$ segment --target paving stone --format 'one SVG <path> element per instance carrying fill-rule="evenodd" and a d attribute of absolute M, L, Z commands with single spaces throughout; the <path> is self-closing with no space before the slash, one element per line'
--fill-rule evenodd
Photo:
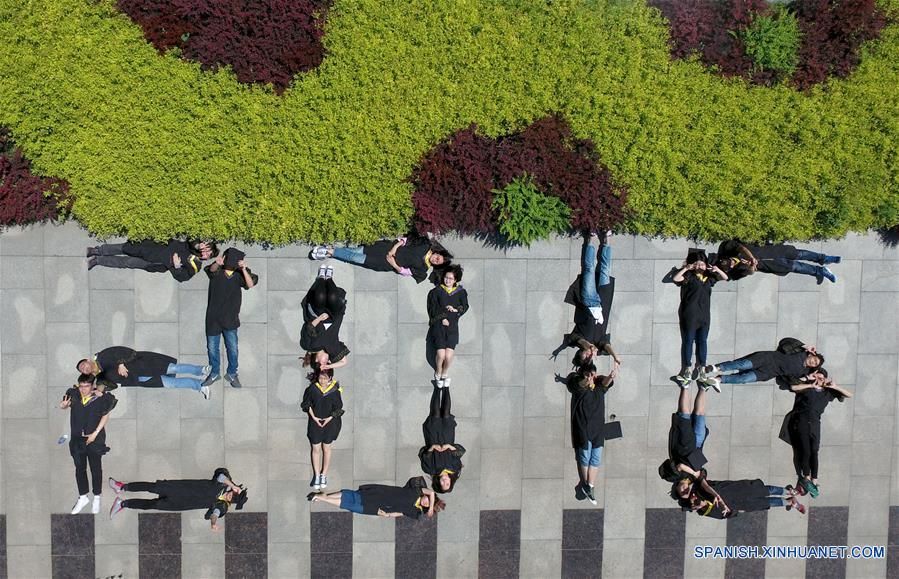
<path fill-rule="evenodd" d="M 747 277 L 736 282 L 721 282 L 716 284 L 714 293 L 727 284 L 735 285 L 737 289 L 737 322 L 744 322 L 757 323 L 778 321 L 778 276 L 760 274 Z M 717 296 L 713 293 L 713 301 Z"/>
<path fill-rule="evenodd" d="M 0 351 L 6 354 L 43 354 L 45 350 L 45 339 L 44 324 L 45 320 L 44 305 L 44 291 L 31 289 L 21 290 L 0 290 L 0 317 L 3 321 L 5 329 L 0 335 Z"/>
<path fill-rule="evenodd" d="M 569 264 L 568 260 L 544 260 L 528 259 L 526 263 L 527 276 L 526 279 L 526 288 L 528 292 L 536 291 L 539 292 L 566 292 L 571 282 L 569 275 Z"/>
<path fill-rule="evenodd" d="M 236 449 L 243 450 L 264 450 L 267 445 L 267 388 L 252 388 L 236 389 L 230 388 L 224 392 L 225 442 L 226 450 Z"/>
<path fill-rule="evenodd" d="M 0 365 L 3 371 L 0 375 L 0 390 L 2 390 L 2 409 L 4 418 L 41 418 L 46 419 L 48 415 L 48 396 L 54 405 L 61 399 L 67 387 L 63 382 L 50 391 L 45 387 L 46 379 L 46 371 L 44 367 L 44 356 L 36 355 L 8 355 L 4 354 L 0 360 Z"/>
<path fill-rule="evenodd" d="M 651 288 L 656 288 L 661 281 L 661 276 L 656 275 L 656 262 L 651 259 L 619 259 L 618 252 L 613 244 L 612 255 L 611 273 L 615 280 L 615 291 L 645 291 Z M 582 266 L 578 257 L 577 274 L 581 272 Z M 664 263 L 674 264 L 666 260 L 660 263 L 659 267 L 664 269 Z M 567 286 L 562 289 L 567 291 Z"/>
<path fill-rule="evenodd" d="M 473 478 L 465 481 L 465 484 L 457 484 L 453 491 L 450 506 L 452 510 L 452 516 L 442 514 L 437 516 L 438 528 L 438 575 L 440 570 L 441 551 L 445 549 L 445 543 L 459 542 L 472 543 L 476 554 L 478 549 L 480 508 L 487 503 L 480 503 L 480 479 Z"/>
<path fill-rule="evenodd" d="M 634 236 L 634 259 L 657 259 L 664 258 L 677 260 L 678 259 L 683 260 L 686 256 L 689 248 L 693 246 L 693 243 L 685 239 L 667 239 L 651 238 L 640 236 Z"/>
<path fill-rule="evenodd" d="M 894 292 L 899 291 L 899 262 L 895 261 L 877 261 L 869 260 L 863 262 L 862 269 L 861 292 L 875 291 Z"/>
<path fill-rule="evenodd" d="M 393 451 L 395 446 L 396 419 L 364 418 L 355 418 L 354 423 L 354 464 L 353 475 L 356 480 L 388 480 L 393 478 L 395 471 L 395 455 Z"/>
<path fill-rule="evenodd" d="M 521 486 L 520 482 L 523 470 L 521 450 L 516 449 L 481 448 L 481 470 L 480 503 L 496 509 L 521 509 Z"/>
<path fill-rule="evenodd" d="M 606 497 L 604 511 L 604 560 L 606 556 L 605 551 L 608 539 L 643 539 L 645 532 L 644 518 L 645 500 L 645 482 L 643 478 L 608 478 L 605 485 L 605 493 Z M 642 544 L 638 555 L 642 560 Z"/>
<path fill-rule="evenodd" d="M 36 225 L 38 224 L 21 227 L 13 227 L 5 228 L 2 233 L 3 241 L 2 246 L 0 246 L 3 255 L 12 256 L 26 256 L 39 255 L 42 253 L 45 225 Z"/>
<path fill-rule="evenodd" d="M 516 261 L 492 259 L 485 261 L 485 270 L 488 274 L 485 279 L 484 316 L 484 323 L 522 323 L 526 321 L 526 267 Z"/>
<path fill-rule="evenodd" d="M 46 318 L 47 322 L 86 322 L 89 318 L 90 309 L 89 304 L 88 276 L 82 260 L 77 258 L 58 258 L 44 257 L 44 278 Z"/>
<path fill-rule="evenodd" d="M 19 256 L 4 256 L 0 257 L 0 289 L 44 289 L 44 282 L 43 259 L 39 257 Z"/>
<path fill-rule="evenodd" d="M 428 320 L 427 305 L 427 298 L 429 293 L 435 286 L 428 282 L 424 282 L 420 284 L 410 283 L 398 284 L 396 308 L 397 318 L 400 323 L 414 323 Z"/>
<path fill-rule="evenodd" d="M 390 418 L 396 415 L 396 390 L 394 379 L 397 373 L 396 357 L 388 357 L 364 355 L 354 356 L 353 365 L 353 370 L 357 377 L 356 380 L 360 387 L 353 390 L 353 407 L 355 412 L 354 416 L 365 418 Z"/>
<path fill-rule="evenodd" d="M 397 447 L 408 450 L 416 455 L 419 448 L 424 444 L 422 428 L 422 424 L 429 415 L 429 408 L 433 387 L 429 386 L 397 389 L 396 404 L 398 426 L 397 437 Z"/>
<path fill-rule="evenodd" d="M 864 235 L 856 233 L 848 233 L 845 237 L 838 240 L 830 240 L 823 242 L 821 251 L 829 255 L 840 255 L 844 260 L 851 259 L 896 259 L 895 249 L 885 247 L 879 240 L 876 235 Z"/>
<path fill-rule="evenodd" d="M 473 543 L 463 542 L 441 542 L 438 551 L 437 576 L 442 579 L 463 578 L 473 578 L 478 577 L 478 556 L 477 541 Z"/>
<path fill-rule="evenodd" d="M 858 325 L 850 323 L 841 323 L 839 324 L 819 324 L 817 349 L 826 357 L 826 367 L 831 377 L 836 380 L 838 384 L 854 384 L 856 380 L 858 331 Z"/>
<path fill-rule="evenodd" d="M 120 345 L 129 346 L 134 343 L 134 292 L 126 290 L 97 290 L 91 292 L 90 324 L 91 343 L 92 351 L 97 352 L 108 347 Z"/>
<path fill-rule="evenodd" d="M 311 577 L 311 571 L 309 551 L 309 543 L 278 543 L 270 542 L 268 546 L 268 576 L 272 579 L 292 579 L 296 577 Z"/>
<path fill-rule="evenodd" d="M 862 354 L 858 355 L 857 382 L 854 403 L 856 416 L 868 416 L 893 415 L 896 397 L 895 381 L 897 369 L 897 356 L 884 354 Z"/>
<path fill-rule="evenodd" d="M 862 262 L 855 260 L 844 260 L 839 266 L 839 278 L 836 284 L 829 283 L 821 286 L 819 294 L 819 322 L 859 322 L 859 314 L 860 293 L 862 269 Z"/>
<path fill-rule="evenodd" d="M 523 540 L 521 544 L 520 563 L 520 577 L 545 578 L 560 577 L 562 558 L 561 543 L 557 540 Z"/>
<path fill-rule="evenodd" d="M 223 545 L 219 544 L 199 543 L 185 543 L 182 548 L 182 577 L 225 577 L 225 557 Z"/>
<path fill-rule="evenodd" d="M 896 353 L 899 349 L 899 331 L 896 323 L 884 323 L 885 320 L 899 320 L 899 293 L 864 292 L 861 298 L 858 350 L 859 354 Z"/>
<path fill-rule="evenodd" d="M 609 316 L 611 340 L 617 352 L 621 354 L 652 354 L 653 310 L 653 292 L 616 292 L 613 305 L 613 310 Z"/>
<path fill-rule="evenodd" d="M 131 577 L 138 576 L 139 571 L 138 558 L 138 548 L 136 544 L 124 544 L 120 545 L 97 545 L 95 557 L 96 573 L 98 577 L 116 577 L 120 575 L 124 577 Z"/>
<path fill-rule="evenodd" d="M 510 387 L 482 387 L 482 416 L 490 418 L 482 424 L 481 436 L 482 440 L 482 448 L 520 448 L 522 444 L 522 417 L 523 393 L 520 388 Z"/>
<path fill-rule="evenodd" d="M 814 343 L 817 339 L 815 328 L 818 315 L 818 293 L 786 292 L 781 291 L 778 297 L 778 337 L 795 337 L 806 343 Z"/>
<path fill-rule="evenodd" d="M 564 292 L 529 292 L 527 296 L 527 323 L 525 328 L 526 354 L 542 354 L 549 355 L 560 343 L 563 335 L 570 330 L 566 314 L 570 308 L 564 304 Z"/>
<path fill-rule="evenodd" d="M 644 540 L 640 539 L 606 539 L 604 543 L 602 562 L 602 577 L 619 577 L 623 578 L 634 577 L 642 575 L 643 566 Z"/>
<path fill-rule="evenodd" d="M 395 355 L 397 351 L 397 337 L 394 330 L 397 323 L 397 298 L 395 293 L 382 291 L 366 291 L 356 293 L 356 347 L 353 351 L 358 354 L 379 355 Z"/>
<path fill-rule="evenodd" d="M 224 426 L 221 420 L 213 418 L 194 418 L 181 420 L 180 429 L 180 444 L 182 456 L 182 472 L 212 472 L 217 468 L 225 463 L 224 440 Z"/>
<path fill-rule="evenodd" d="M 299 345 L 299 336 L 303 321 L 301 309 L 301 302 L 306 292 L 285 292 L 268 290 L 268 322 L 267 326 L 268 344 L 268 353 L 277 355 L 298 354 L 300 350 Z"/>
<path fill-rule="evenodd" d="M 485 341 L 482 379 L 487 386 L 522 386 L 525 377 L 521 371 L 524 364 L 525 348 L 526 324 L 491 324 L 484 324 Z"/>
<path fill-rule="evenodd" d="M 179 287 L 169 275 L 154 275 L 142 278 L 140 283 L 135 286 L 135 307 L 134 316 L 136 322 L 178 322 L 179 318 Z M 202 304 L 198 303 L 200 296 L 205 297 L 205 292 L 196 291 L 188 293 L 183 291 L 194 298 L 186 306 L 190 308 L 201 308 L 205 315 L 205 299 Z M 205 278 L 205 274 L 196 274 L 201 275 Z"/>

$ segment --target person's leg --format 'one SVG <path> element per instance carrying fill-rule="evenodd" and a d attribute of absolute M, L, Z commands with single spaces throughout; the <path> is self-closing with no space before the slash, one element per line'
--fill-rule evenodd
<path fill-rule="evenodd" d="M 238 338 L 237 329 L 232 330 L 224 330 L 223 332 L 228 364 L 227 374 L 230 376 L 237 376 L 238 372 Z"/>
<path fill-rule="evenodd" d="M 429 416 L 434 417 L 440 417 L 440 411 L 441 389 L 435 386 L 432 390 L 432 393 L 430 403 L 430 411 Z"/>
<path fill-rule="evenodd" d="M 785 493 L 785 489 L 786 488 L 772 485 L 765 485 L 769 496 L 778 497 L 782 497 Z"/>
<path fill-rule="evenodd" d="M 586 483 L 588 479 L 588 474 L 591 444 L 588 442 L 586 447 L 575 449 L 575 454 L 579 477 L 579 481 L 582 483 Z"/>
<path fill-rule="evenodd" d="M 454 348 L 446 348 L 445 350 L 443 366 L 443 371 L 441 375 L 448 375 L 448 370 L 451 365 L 454 358 Z"/>
<path fill-rule="evenodd" d="M 166 374 L 170 375 L 181 374 L 187 374 L 195 376 L 205 377 L 204 368 L 203 366 L 192 364 L 180 363 L 169 364 Z"/>
<path fill-rule="evenodd" d="M 332 257 L 341 261 L 361 265 L 365 263 L 365 258 L 364 247 L 360 246 L 353 246 L 349 247 L 334 247 L 332 253 Z"/>
<path fill-rule="evenodd" d="M 201 389 L 203 380 L 202 378 L 181 377 L 175 377 L 167 375 L 161 377 L 163 387 L 168 388 L 191 389 L 198 391 Z"/>
<path fill-rule="evenodd" d="M 692 353 L 695 333 L 684 325 L 680 325 L 681 345 L 681 376 L 690 367 L 692 359 Z"/>
<path fill-rule="evenodd" d="M 146 482 L 140 481 L 136 482 L 125 483 L 122 488 L 123 491 L 128 492 L 145 492 L 156 493 L 156 482 Z"/>
<path fill-rule="evenodd" d="M 449 388 L 442 388 L 441 391 L 441 395 L 440 416 L 444 418 L 448 418 L 451 414 L 451 397 Z"/>
<path fill-rule="evenodd" d="M 221 376 L 221 363 L 220 350 L 221 340 L 221 336 L 217 334 L 215 335 L 206 335 L 207 347 L 207 353 L 209 364 L 211 367 L 210 376 Z"/>
<path fill-rule="evenodd" d="M 708 346 L 707 341 L 710 327 L 707 325 L 698 328 L 695 333 L 694 336 L 696 347 L 696 367 L 698 368 L 706 365 Z"/>
<path fill-rule="evenodd" d="M 154 510 L 159 509 L 160 498 L 154 499 L 126 499 L 122 501 L 122 507 L 130 509 L 143 510 Z"/>
<path fill-rule="evenodd" d="M 343 491 L 337 491 L 337 492 L 321 495 L 316 497 L 316 502 L 321 501 L 336 507 L 340 508 Z"/>
<path fill-rule="evenodd" d="M 596 260 L 597 246 L 595 237 L 591 237 L 584 250 L 582 263 L 581 282 L 581 300 L 587 308 L 601 307 L 601 301 L 597 291 L 595 269 L 596 271 Z"/>
<path fill-rule="evenodd" d="M 316 444 L 311 444 L 311 462 L 314 476 L 318 477 L 321 473 L 321 469 L 322 447 L 321 442 Z"/>
<path fill-rule="evenodd" d="M 694 413 L 691 418 L 692 422 L 696 446 L 698 448 L 702 448 L 706 437 L 706 418 L 704 414 L 704 408 L 703 410 L 703 414 L 698 414 Z M 701 393 L 705 393 L 703 389 L 699 389 Z M 697 400 L 700 398 L 697 395 Z"/>
<path fill-rule="evenodd" d="M 100 255 L 93 258 L 97 265 L 113 268 L 132 269 L 146 269 L 147 267 L 155 265 L 141 258 L 128 256 L 114 255 Z"/>
<path fill-rule="evenodd" d="M 586 483 L 587 481 L 588 486 L 592 488 L 595 487 L 595 483 L 598 476 L 599 468 L 597 467 L 588 467 L 587 472 L 587 478 Z M 600 457 L 601 455 L 601 446 L 600 448 Z"/>
<path fill-rule="evenodd" d="M 104 244 L 97 246 L 98 256 L 108 256 L 123 255 L 123 250 L 124 244 Z"/>
<path fill-rule="evenodd" d="M 331 444 L 327 443 L 322 443 L 322 463 L 320 473 L 321 475 L 326 476 L 328 472 L 331 458 Z"/>
<path fill-rule="evenodd" d="M 721 383 L 730 384 L 743 384 L 757 382 L 757 374 L 753 371 L 747 371 L 734 374 L 720 376 Z"/>
<path fill-rule="evenodd" d="M 768 497 L 768 502 L 770 507 L 781 507 L 785 506 L 784 503 L 784 499 L 781 497 Z"/>
<path fill-rule="evenodd" d="M 690 404 L 691 400 L 690 395 L 690 388 L 682 388 L 679 395 L 678 404 L 678 414 L 682 416 L 690 417 Z"/>
<path fill-rule="evenodd" d="M 87 458 L 85 454 L 80 452 L 74 454 L 72 458 L 75 466 L 75 477 L 79 496 L 87 495 L 89 491 L 89 487 L 87 475 Z"/>
<path fill-rule="evenodd" d="M 603 286 L 609 284 L 611 280 L 610 272 L 611 262 L 611 247 L 607 243 L 603 243 L 600 249 L 598 280 L 598 286 Z"/>
<path fill-rule="evenodd" d="M 810 444 L 809 461 L 809 471 L 812 482 L 817 485 L 818 473 L 818 464 L 819 444 L 817 439 L 813 439 Z"/>
<path fill-rule="evenodd" d="M 589 462 L 587 473 L 587 483 L 590 487 L 594 487 L 596 479 L 598 475 L 599 468 L 601 465 L 603 446 L 591 447 Z"/>
<path fill-rule="evenodd" d="M 102 494 L 103 481 L 102 464 L 102 455 L 90 453 L 87 457 L 91 472 L 92 492 L 94 496 L 98 496 Z"/>
<path fill-rule="evenodd" d="M 444 376 L 444 367 L 446 356 L 446 348 L 436 350 L 436 369 L 435 369 L 437 376 Z"/>
<path fill-rule="evenodd" d="M 753 363 L 747 358 L 741 358 L 735 360 L 723 362 L 716 365 L 717 370 L 722 373 L 748 371 L 753 369 Z"/>
<path fill-rule="evenodd" d="M 821 265 L 825 265 L 833 263 L 841 263 L 841 256 L 832 256 L 808 250 L 800 249 L 796 249 L 796 259 L 806 261 L 816 262 Z"/>
<path fill-rule="evenodd" d="M 784 260 L 787 261 L 791 271 L 794 273 L 813 276 L 817 276 L 821 270 L 823 266 L 817 266 L 802 261 Z"/>

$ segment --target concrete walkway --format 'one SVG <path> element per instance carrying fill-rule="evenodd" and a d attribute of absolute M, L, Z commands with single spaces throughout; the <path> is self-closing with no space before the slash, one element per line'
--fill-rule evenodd
<path fill-rule="evenodd" d="M 464 473 L 438 522 L 437 573 L 443 577 L 477 576 L 480 510 L 521 510 L 521 576 L 560 576 L 564 509 L 597 508 L 573 498 L 576 470 L 568 438 L 567 393 L 553 378 L 568 371 L 569 351 L 554 361 L 548 356 L 571 326 L 572 308 L 563 303 L 564 292 L 579 269 L 580 240 L 561 239 L 503 253 L 466 238 L 444 241 L 463 267 L 472 310 L 463 317 L 452 386 L 458 440 L 468 448 Z M 206 275 L 178 285 L 169 275 L 99 268 L 86 272 L 84 247 L 96 243 L 74 224 L 11 230 L 0 235 L 0 380 L 3 422 L 0 509 L 7 517 L 7 564 L 10 578 L 51 576 L 51 513 L 68 513 L 76 495 L 71 457 L 54 442 L 68 427 L 68 416 L 55 406 L 75 377 L 75 361 L 112 344 L 165 352 L 188 362 L 205 363 Z M 109 424 L 104 472 L 122 479 L 200 478 L 223 463 L 252 490 L 248 511 L 268 511 L 269 577 L 307 576 L 310 571 L 310 508 L 305 499 L 310 473 L 305 421 L 297 405 L 306 381 L 297 359 L 302 298 L 320 264 L 307 260 L 308 247 L 296 246 L 270 251 L 249 247 L 247 261 L 261 282 L 245 296 L 240 333 L 240 391 L 216 383 L 210 402 L 193 391 L 118 389 L 119 404 Z M 786 335 L 817 344 L 834 379 L 856 392 L 855 399 L 829 407 L 823 419 L 822 494 L 814 506 L 848 506 L 848 544 L 887 544 L 889 505 L 899 505 L 899 436 L 896 425 L 899 359 L 899 249 L 885 249 L 874 236 L 852 236 L 840 241 L 802 245 L 844 257 L 834 268 L 840 283 L 817 286 L 811 277 L 757 275 L 737 283 L 719 284 L 714 291 L 709 359 L 715 362 L 773 346 Z M 645 509 L 674 507 L 655 469 L 666 455 L 667 433 L 678 390 L 668 379 L 679 367 L 678 290 L 660 279 L 687 254 L 688 241 L 615 236 L 612 241 L 616 294 L 610 322 L 613 343 L 623 358 L 622 375 L 609 395 L 606 409 L 621 419 L 626 437 L 608 443 L 597 491 L 604 518 L 601 565 L 604 576 L 640 577 L 644 571 Z M 403 481 L 419 472 L 417 457 L 433 374 L 425 359 L 425 297 L 431 286 L 334 262 L 336 282 L 348 290 L 349 305 L 343 335 L 352 352 L 349 366 L 338 373 L 348 410 L 329 476 L 333 490 L 373 481 Z M 724 388 L 710 403 L 709 470 L 713 478 L 760 478 L 774 485 L 793 481 L 790 449 L 776 437 L 793 398 L 768 383 Z M 128 511 L 114 520 L 96 518 L 96 576 L 138 576 L 138 517 Z M 354 577 L 394 576 L 394 522 L 357 516 L 353 531 Z M 211 533 L 199 512 L 182 515 L 183 576 L 212 577 L 224 575 L 224 535 Z M 685 576 L 723 576 L 725 562 L 693 559 L 692 545 L 726 543 L 726 523 L 687 516 Z M 808 518 L 774 509 L 767 516 L 767 544 L 806 545 Z M 847 577 L 885 576 L 886 560 L 848 560 Z M 769 576 L 803 576 L 805 561 L 767 561 Z"/>

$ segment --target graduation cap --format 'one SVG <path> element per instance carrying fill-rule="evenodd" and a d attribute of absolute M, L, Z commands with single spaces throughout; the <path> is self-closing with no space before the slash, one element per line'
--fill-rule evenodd
<path fill-rule="evenodd" d="M 240 485 L 242 492 L 239 494 L 235 494 L 233 499 L 233 503 L 236 509 L 237 510 L 241 510 L 248 499 L 246 486 Z"/>
<path fill-rule="evenodd" d="M 223 258 L 224 258 L 224 268 L 228 270 L 236 270 L 238 262 L 244 259 L 245 253 L 235 248 L 230 248 L 225 251 Z"/>

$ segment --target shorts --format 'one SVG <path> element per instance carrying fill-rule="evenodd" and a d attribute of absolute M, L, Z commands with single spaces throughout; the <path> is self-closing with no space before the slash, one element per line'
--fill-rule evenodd
<path fill-rule="evenodd" d="M 363 513 L 362 495 L 357 491 L 345 489 L 341 489 L 341 497 L 340 508 L 354 513 L 361 514 Z"/>
<path fill-rule="evenodd" d="M 445 349 L 455 349 L 459 341 L 459 331 L 457 323 L 452 323 L 448 326 L 443 326 L 441 321 L 430 327 L 429 333 L 431 342 L 436 350 Z"/>
<path fill-rule="evenodd" d="M 579 466 L 598 468 L 601 464 L 603 446 L 593 447 L 591 442 L 587 442 L 587 447 L 575 449 L 576 460 Z"/>

